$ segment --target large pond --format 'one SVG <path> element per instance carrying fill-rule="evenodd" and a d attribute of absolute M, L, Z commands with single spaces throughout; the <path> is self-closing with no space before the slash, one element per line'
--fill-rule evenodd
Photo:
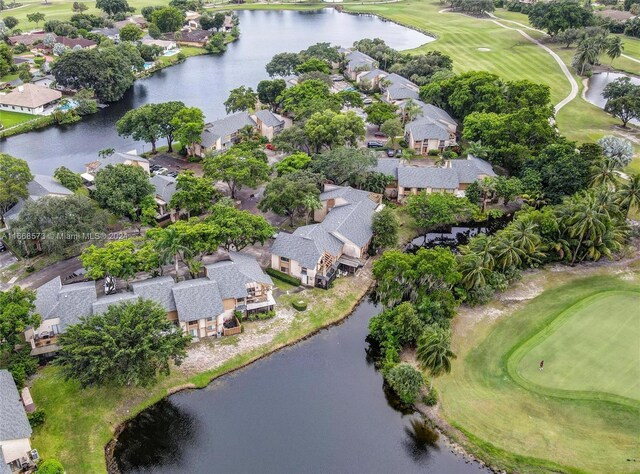
<path fill-rule="evenodd" d="M 239 11 L 241 38 L 230 46 L 224 55 L 194 57 L 179 65 L 162 70 L 148 78 L 137 81 L 119 102 L 77 124 L 61 127 L 53 127 L 16 136 L 0 142 L 0 151 L 26 159 L 34 173 L 51 174 L 60 164 L 81 172 L 85 163 L 95 160 L 100 149 L 113 148 L 119 151 L 142 150 L 142 143 L 118 137 L 115 130 L 115 123 L 126 111 L 146 103 L 180 100 L 189 106 L 202 108 L 208 121 L 224 116 L 225 112 L 223 104 L 230 90 L 241 85 L 255 87 L 259 81 L 268 78 L 264 67 L 274 54 L 287 51 L 296 52 L 318 42 L 329 42 L 335 45 L 350 46 L 354 41 L 364 38 L 382 38 L 392 47 L 401 50 L 417 47 L 434 39 L 421 33 L 370 15 L 351 15 L 331 9 L 313 11 Z"/>
<path fill-rule="evenodd" d="M 123 473 L 338 473 L 410 473 L 467 474 L 487 471 L 451 453 L 437 434 L 426 427 L 418 415 L 398 411 L 383 390 L 383 378 L 366 356 L 368 320 L 380 310 L 369 302 L 363 302 L 349 319 L 340 325 L 323 331 L 314 337 L 215 381 L 205 389 L 178 393 L 144 411 L 130 422 L 119 437 L 115 449 L 116 464 Z"/>
<path fill-rule="evenodd" d="M 640 78 L 619 73 L 607 72 L 593 74 L 588 81 L 588 89 L 585 95 L 587 101 L 603 109 L 605 106 L 607 101 L 603 96 L 603 91 L 607 84 L 619 78 L 625 77 L 629 77 L 633 84 L 640 85 Z M 634 119 L 629 122 L 640 126 L 640 121 Z"/>

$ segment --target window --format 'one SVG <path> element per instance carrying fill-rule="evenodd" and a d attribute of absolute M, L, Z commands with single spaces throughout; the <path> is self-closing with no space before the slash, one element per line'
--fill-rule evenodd
<path fill-rule="evenodd" d="M 303 275 L 307 275 L 307 268 L 303 267 L 301 269 L 301 274 Z"/>
<path fill-rule="evenodd" d="M 281 262 L 282 262 L 286 263 L 290 261 L 290 259 L 285 257 L 280 257 Z"/>
<path fill-rule="evenodd" d="M 212 325 L 208 325 L 210 326 L 207 326 L 207 330 L 210 331 L 214 331 L 215 329 L 216 328 Z"/>
<path fill-rule="evenodd" d="M 213 321 L 214 318 L 213 317 L 209 317 L 205 319 L 207 320 L 205 321 L 209 322 Z"/>
<path fill-rule="evenodd" d="M 284 273 L 288 273 L 289 270 L 288 267 L 282 266 L 280 267 L 280 271 Z"/>

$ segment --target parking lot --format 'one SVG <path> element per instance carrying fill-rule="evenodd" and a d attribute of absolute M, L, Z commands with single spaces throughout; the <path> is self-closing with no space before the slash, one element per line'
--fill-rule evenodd
<path fill-rule="evenodd" d="M 177 158 L 171 155 L 160 153 L 150 159 L 150 172 L 153 174 L 159 174 L 169 176 L 176 177 L 180 171 L 191 170 L 197 175 L 202 175 L 202 165 L 199 163 L 192 163 L 180 158 Z"/>
<path fill-rule="evenodd" d="M 7 248 L 0 239 L 0 269 L 6 268 L 8 266 L 18 261 L 17 257 Z"/>

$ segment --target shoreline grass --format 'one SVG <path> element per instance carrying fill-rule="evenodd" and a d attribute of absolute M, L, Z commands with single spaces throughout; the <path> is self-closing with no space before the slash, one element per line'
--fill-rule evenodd
<path fill-rule="evenodd" d="M 45 424 L 35 429 L 32 438 L 32 444 L 43 458 L 55 457 L 63 463 L 68 473 L 106 473 L 105 451 L 121 424 L 143 410 L 170 394 L 185 388 L 203 388 L 216 378 L 241 368 L 286 346 L 292 345 L 348 317 L 359 302 L 368 293 L 370 280 L 366 279 L 345 278 L 337 281 L 334 288 L 330 290 L 311 289 L 305 292 L 305 298 L 311 303 L 308 310 L 298 314 L 293 324 L 277 335 L 270 343 L 230 359 L 215 369 L 189 376 L 174 368 L 169 376 L 160 378 L 157 384 L 150 388 L 130 387 L 92 387 L 82 390 L 77 382 L 61 380 L 59 367 L 49 366 L 40 371 L 31 384 L 31 392 L 36 405 L 45 411 L 47 418 Z M 288 295 L 280 298 L 279 305 L 286 308 L 297 295 Z"/>
<path fill-rule="evenodd" d="M 461 442 L 470 452 L 497 468 L 525 473 L 544 472 L 637 472 L 637 467 L 626 460 L 636 457 L 639 409 L 635 403 L 625 404 L 613 403 L 592 393 L 558 393 L 548 388 L 538 393 L 525 388 L 512 378 L 508 365 L 518 363 L 510 359 L 518 345 L 546 329 L 566 309 L 594 294 L 611 291 L 629 291 L 637 293 L 638 270 L 622 279 L 611 270 L 595 270 L 596 275 L 585 277 L 583 272 L 569 273 L 559 277 L 547 269 L 534 277 L 543 282 L 546 290 L 514 311 L 510 302 L 469 311 L 465 318 L 456 322 L 453 343 L 458 356 L 451 373 L 438 381 L 438 389 L 441 394 L 441 415 L 467 439 Z M 475 311 L 484 314 L 484 318 L 472 315 Z"/>

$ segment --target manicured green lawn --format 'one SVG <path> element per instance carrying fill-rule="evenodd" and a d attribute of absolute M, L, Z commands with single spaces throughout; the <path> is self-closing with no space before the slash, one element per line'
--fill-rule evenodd
<path fill-rule="evenodd" d="M 5 111 L 0 111 L 0 124 L 2 124 L 4 128 L 8 128 L 21 123 L 37 118 L 37 116 L 29 114 L 17 112 Z"/>
<path fill-rule="evenodd" d="M 492 307 L 472 309 L 456 322 L 453 346 L 458 356 L 449 375 L 436 382 L 441 395 L 441 412 L 450 423 L 461 430 L 471 440 L 470 449 L 500 467 L 522 473 L 555 472 L 625 473 L 638 472 L 638 465 L 626 460 L 637 457 L 640 410 L 638 399 L 637 352 L 638 330 L 638 272 L 630 273 L 623 279 L 616 276 L 614 271 L 600 270 L 598 276 L 586 277 L 573 276 L 569 273 L 559 276 L 546 269 L 534 284 L 542 282 L 547 290 L 514 312 L 512 302 L 494 303 Z M 550 330 L 548 338 L 523 347 L 532 337 Z M 568 310 L 573 311 L 563 324 L 554 325 L 554 321 Z M 538 361 L 545 359 L 545 371 L 538 371 Z M 475 312 L 486 315 L 480 321 L 475 320 Z M 524 283 L 523 291 L 536 285 Z M 504 315 L 496 319 L 497 310 L 504 311 Z M 614 395 L 634 396 L 634 400 Z M 525 355 L 518 359 L 521 349 Z"/>
<path fill-rule="evenodd" d="M 514 366 L 517 374 L 542 392 L 569 391 L 568 396 L 572 395 L 571 391 L 584 391 L 622 396 L 640 401 L 640 363 L 638 359 L 640 336 L 640 292 L 603 292 L 594 295 L 571 306 L 543 331 L 533 336 L 514 353 L 509 362 L 510 367 Z M 539 360 L 544 360 L 544 370 L 539 370 Z"/>
<path fill-rule="evenodd" d="M 353 278 L 340 278 L 330 291 L 315 289 L 306 291 L 304 297 L 309 303 L 309 309 L 296 314 L 296 319 L 290 327 L 277 335 L 271 343 L 235 357 L 216 369 L 189 377 L 174 368 L 170 376 L 161 378 L 155 386 L 146 388 L 128 387 L 97 387 L 82 389 L 76 382 L 62 380 L 58 367 L 48 366 L 41 370 L 31 386 L 31 392 L 36 405 L 47 413 L 45 425 L 35 428 L 32 443 L 43 458 L 55 457 L 61 461 L 69 474 L 100 473 L 106 472 L 104 450 L 118 424 L 166 396 L 170 389 L 180 386 L 204 387 L 214 378 L 249 363 L 265 354 L 291 343 L 325 326 L 344 318 L 368 289 L 368 282 Z M 289 308 L 292 299 L 299 299 L 301 295 L 288 295 L 279 299 L 278 304 L 283 308 Z"/>

